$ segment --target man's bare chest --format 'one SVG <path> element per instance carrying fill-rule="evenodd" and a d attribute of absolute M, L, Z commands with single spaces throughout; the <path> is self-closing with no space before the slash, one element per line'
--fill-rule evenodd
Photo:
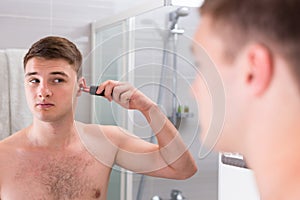
<path fill-rule="evenodd" d="M 71 200 L 84 199 L 102 199 L 101 196 L 105 195 L 106 185 L 109 176 L 110 170 L 102 166 L 88 154 L 84 153 L 78 154 L 56 155 L 44 155 L 38 154 L 34 155 L 25 155 L 16 159 L 16 167 L 14 171 L 11 175 L 12 184 L 14 184 L 15 193 L 19 193 L 17 198 L 26 199 L 53 199 L 58 200 L 67 199 Z"/>

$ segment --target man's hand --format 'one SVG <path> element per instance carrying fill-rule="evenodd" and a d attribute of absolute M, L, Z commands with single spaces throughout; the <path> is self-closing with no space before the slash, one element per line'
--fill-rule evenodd
<path fill-rule="evenodd" d="M 148 111 L 155 103 L 146 96 L 141 92 L 128 83 L 124 82 L 120 82 L 111 80 L 108 80 L 99 85 L 98 89 L 95 93 L 100 94 L 104 89 L 104 97 L 108 99 L 110 101 L 114 100 L 117 103 L 123 107 L 129 109 L 135 109 L 141 111 L 141 112 Z"/>

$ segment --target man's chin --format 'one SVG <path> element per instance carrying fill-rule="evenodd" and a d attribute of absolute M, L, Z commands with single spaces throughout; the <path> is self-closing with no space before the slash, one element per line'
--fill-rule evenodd
<path fill-rule="evenodd" d="M 38 113 L 40 114 L 35 115 L 35 118 L 39 120 L 39 121 L 46 122 L 54 122 L 59 121 L 60 118 L 56 115 L 50 115 L 50 113 L 44 114 Z"/>

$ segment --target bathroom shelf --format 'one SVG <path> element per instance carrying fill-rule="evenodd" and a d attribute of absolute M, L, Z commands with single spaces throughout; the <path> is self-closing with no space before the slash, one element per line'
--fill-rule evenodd
<path fill-rule="evenodd" d="M 189 112 L 185 112 L 181 113 L 177 112 L 176 115 L 176 121 L 174 122 L 172 121 L 172 117 L 169 116 L 168 118 L 174 125 L 177 129 L 178 129 L 180 125 L 182 120 L 185 119 L 194 117 L 194 113 Z"/>
<path fill-rule="evenodd" d="M 176 113 L 176 116 L 179 118 L 190 118 L 194 117 L 194 113 L 186 112 L 188 113 L 185 112 L 183 113 Z"/>

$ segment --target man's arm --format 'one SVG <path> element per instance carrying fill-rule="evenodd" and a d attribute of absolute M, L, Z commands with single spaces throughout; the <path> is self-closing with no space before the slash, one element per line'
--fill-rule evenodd
<path fill-rule="evenodd" d="M 154 144 L 147 142 L 128 133 L 124 130 L 120 128 L 114 130 L 114 141 L 117 141 L 119 149 L 116 155 L 116 164 L 135 172 L 160 177 L 178 179 L 185 179 L 193 175 L 197 170 L 195 162 L 193 158 L 183 142 L 177 130 L 167 118 L 160 110 L 157 105 L 138 90 L 126 83 L 122 83 L 114 81 L 107 81 L 99 86 L 97 93 L 101 93 L 105 89 L 105 96 L 109 101 L 113 100 L 125 108 L 139 110 L 146 118 L 156 136 L 158 144 Z"/>

